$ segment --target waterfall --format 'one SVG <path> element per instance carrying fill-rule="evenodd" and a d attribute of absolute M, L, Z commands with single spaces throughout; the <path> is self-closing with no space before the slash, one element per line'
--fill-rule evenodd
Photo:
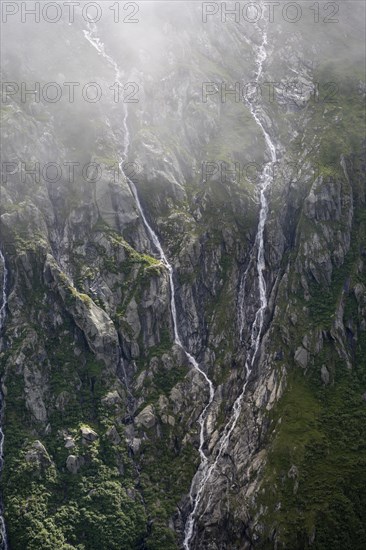
<path fill-rule="evenodd" d="M 0 335 L 3 328 L 5 322 L 6 316 L 7 296 L 6 292 L 8 273 L 6 266 L 5 259 L 0 249 L 0 258 L 3 268 L 2 294 L 0 312 Z"/>
<path fill-rule="evenodd" d="M 259 189 L 260 204 L 259 221 L 253 251 L 257 250 L 256 258 L 259 294 L 260 305 L 256 313 L 251 330 L 251 347 L 245 362 L 245 382 L 241 392 L 234 403 L 232 413 L 225 427 L 217 445 L 214 461 L 209 464 L 208 460 L 204 463 L 198 490 L 195 499 L 193 508 L 186 522 L 183 545 L 185 550 L 189 550 L 194 530 L 194 525 L 199 505 L 206 487 L 221 458 L 227 447 L 240 415 L 244 397 L 248 383 L 260 346 L 264 321 L 264 317 L 267 306 L 267 299 L 266 284 L 264 276 L 265 265 L 264 242 L 264 230 L 268 214 L 268 204 L 266 192 L 273 179 L 273 168 L 276 161 L 276 150 L 270 136 L 261 121 L 261 112 L 260 107 L 255 105 L 254 101 L 249 100 L 248 104 L 251 114 L 263 133 L 270 156 L 270 160 L 265 165 L 261 175 Z M 262 43 L 257 49 L 256 63 L 257 67 L 255 83 L 259 83 L 263 70 L 263 65 L 267 57 L 267 29 L 261 30 L 258 24 L 257 28 L 262 34 Z M 240 337 L 242 339 L 245 318 L 244 314 L 245 308 L 245 287 L 250 265 L 250 261 L 241 281 L 238 300 Z"/>
<path fill-rule="evenodd" d="M 147 219 L 134 183 L 126 176 L 126 180 L 135 199 L 138 210 L 151 242 L 158 254 L 161 262 L 167 270 L 169 278 L 170 294 L 170 302 L 175 344 L 182 349 L 191 365 L 204 379 L 209 390 L 209 399 L 198 420 L 200 431 L 200 440 L 199 451 L 201 462 L 192 482 L 190 491 L 191 511 L 186 521 L 183 546 L 185 550 L 189 550 L 194 529 L 197 512 L 205 489 L 223 454 L 227 447 L 240 415 L 243 401 L 247 386 L 260 346 L 264 322 L 264 317 L 267 306 L 267 297 L 265 277 L 264 230 L 268 214 L 268 204 L 266 192 L 272 181 L 272 169 L 276 159 L 276 150 L 271 138 L 261 121 L 261 109 L 249 97 L 248 104 L 251 114 L 263 133 L 270 159 L 265 165 L 260 178 L 259 191 L 260 206 L 259 219 L 253 253 L 257 251 L 256 260 L 260 306 L 256 312 L 254 321 L 251 330 L 251 347 L 245 362 L 245 381 L 241 392 L 234 403 L 232 413 L 217 444 L 214 460 L 210 461 L 203 450 L 205 442 L 205 423 L 208 410 L 214 398 L 214 388 L 212 382 L 183 344 L 179 332 L 176 304 L 176 295 L 173 268 L 168 260 L 157 235 Z M 114 69 L 117 82 L 122 86 L 121 80 L 122 74 L 116 62 L 106 51 L 104 45 L 96 35 L 97 31 L 95 24 L 88 25 L 88 30 L 83 31 L 86 38 L 90 43 L 106 60 Z M 256 63 L 257 67 L 255 82 L 259 83 L 263 69 L 263 65 L 267 57 L 267 29 L 262 30 L 257 26 L 262 35 L 261 45 L 257 48 Z M 244 325 L 245 297 L 245 288 L 249 265 L 242 278 L 239 291 L 238 308 L 239 325 L 241 339 Z M 127 158 L 130 141 L 129 131 L 127 122 L 128 110 L 124 102 L 123 130 L 124 130 L 123 148 L 121 156 L 120 168 L 123 173 L 123 163 Z"/>
<path fill-rule="evenodd" d="M 0 337 L 5 323 L 6 315 L 7 296 L 6 292 L 8 272 L 6 266 L 5 259 L 0 249 L 0 257 L 3 268 L 2 293 L 0 311 Z M 0 546 L 1 550 L 7 550 L 8 546 L 7 541 L 6 527 L 3 515 L 3 510 L 2 499 L 0 499 Z M 4 438 L 4 434 L 2 428 L 3 401 L 3 397 L 0 390 L 0 474 L 1 474 L 3 467 L 4 458 L 3 454 Z"/>
<path fill-rule="evenodd" d="M 170 305 L 174 336 L 174 342 L 184 353 L 192 367 L 203 377 L 209 391 L 209 398 L 198 419 L 200 434 L 199 453 L 201 461 L 199 470 L 207 469 L 208 459 L 203 450 L 205 442 L 205 425 L 206 415 L 214 397 L 214 387 L 212 382 L 207 375 L 200 367 L 198 362 L 186 348 L 182 342 L 179 332 L 179 325 L 177 316 L 176 299 L 176 292 L 175 288 L 173 267 L 168 260 L 158 237 L 148 221 L 140 201 L 136 187 L 129 177 L 125 176 L 135 200 L 138 210 L 151 242 L 158 254 L 161 262 L 167 270 L 169 278 L 170 296 Z M 122 86 L 121 80 L 122 74 L 113 58 L 106 53 L 104 45 L 96 35 L 97 29 L 95 24 L 88 26 L 88 30 L 83 31 L 86 38 L 91 44 L 107 61 L 114 68 L 117 83 Z M 123 163 L 127 158 L 130 141 L 129 131 L 127 122 L 128 114 L 127 104 L 123 103 L 124 109 L 123 123 L 124 139 L 120 169 L 123 174 Z M 192 484 L 190 495 L 191 501 L 193 501 Z"/>

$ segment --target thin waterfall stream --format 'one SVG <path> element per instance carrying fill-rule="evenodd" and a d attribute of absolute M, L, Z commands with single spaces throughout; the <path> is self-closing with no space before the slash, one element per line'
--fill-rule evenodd
<path fill-rule="evenodd" d="M 0 259 L 3 267 L 2 286 L 2 291 L 0 311 L 0 337 L 5 323 L 6 317 L 7 293 L 7 285 L 8 273 L 4 257 L 2 252 L 0 249 Z M 0 550 L 7 550 L 8 546 L 5 521 L 3 515 L 3 505 L 1 495 L 0 498 Z M 3 406 L 3 396 L 0 389 L 0 476 L 3 468 L 4 458 L 3 450 L 4 444 L 4 434 L 2 428 Z"/>
<path fill-rule="evenodd" d="M 245 382 L 241 392 L 234 403 L 232 413 L 217 444 L 214 461 L 210 463 L 206 461 L 200 473 L 200 479 L 192 510 L 186 522 L 183 545 L 185 550 L 190 550 L 190 542 L 194 533 L 194 527 L 198 509 L 206 487 L 218 465 L 219 461 L 227 447 L 240 415 L 244 397 L 248 383 L 260 346 L 267 302 L 266 284 L 264 276 L 265 265 L 264 242 L 264 230 L 268 213 L 268 204 L 266 192 L 273 179 L 273 167 L 276 162 L 276 150 L 270 136 L 261 121 L 261 111 L 259 106 L 252 101 L 248 101 L 249 110 L 264 135 L 265 141 L 270 154 L 270 159 L 265 165 L 260 180 L 260 207 L 258 228 L 253 249 L 257 249 L 257 255 L 256 259 L 259 291 L 260 306 L 257 311 L 251 330 L 251 347 L 245 363 Z M 262 41 L 257 51 L 256 62 L 257 67 L 255 83 L 259 83 L 263 70 L 263 65 L 267 57 L 267 29 L 261 30 L 258 24 L 257 28 L 262 34 Z M 250 262 L 241 282 L 238 301 L 239 315 L 240 339 L 242 340 L 245 316 L 245 286 L 250 264 Z M 198 482 L 194 478 L 192 486 Z"/>
<path fill-rule="evenodd" d="M 264 242 L 264 230 L 268 214 L 268 204 L 266 192 L 273 179 L 273 167 L 276 160 L 276 150 L 271 138 L 261 121 L 261 108 L 249 99 L 248 103 L 249 109 L 254 119 L 262 131 L 271 159 L 265 164 L 260 180 L 259 194 L 260 202 L 259 221 L 253 251 L 257 250 L 256 260 L 260 306 L 256 312 L 255 317 L 251 330 L 251 347 L 245 363 L 245 381 L 241 392 L 234 403 L 231 416 L 225 426 L 217 445 L 214 460 L 210 462 L 203 450 L 205 443 L 205 424 L 208 410 L 214 398 L 215 391 L 212 382 L 183 344 L 179 332 L 176 304 L 176 293 L 173 268 L 168 260 L 157 235 L 148 221 L 141 203 L 136 187 L 130 178 L 126 177 L 130 189 L 135 199 L 138 210 L 151 242 L 159 255 L 160 260 L 167 270 L 169 278 L 171 311 L 175 344 L 181 348 L 192 366 L 204 379 L 209 390 L 209 398 L 198 419 L 198 423 L 200 427 L 200 439 L 199 452 L 201 461 L 192 482 L 190 490 L 191 511 L 186 521 L 185 526 L 183 546 L 185 550 L 189 550 L 194 530 L 197 513 L 206 487 L 221 458 L 227 447 L 240 415 L 243 401 L 247 386 L 260 346 L 264 322 L 264 317 L 267 306 L 267 295 L 264 275 L 265 265 Z M 116 62 L 110 55 L 106 53 L 104 44 L 97 35 L 97 29 L 95 24 L 88 24 L 88 30 L 83 31 L 85 37 L 89 42 L 106 60 L 114 69 L 117 83 L 122 86 L 122 74 Z M 263 65 L 267 57 L 267 29 L 262 30 L 257 26 L 262 34 L 262 44 L 257 48 L 256 63 L 257 67 L 255 83 L 259 83 L 263 69 Z M 245 288 L 249 266 L 242 278 L 239 291 L 238 308 L 239 325 L 241 339 L 245 320 Z M 130 141 L 129 131 L 127 122 L 128 116 L 127 104 L 123 103 L 124 109 L 123 126 L 124 134 L 123 147 L 119 169 L 123 172 L 123 163 L 127 158 Z"/>
<path fill-rule="evenodd" d="M 209 398 L 198 419 L 198 423 L 200 428 L 200 436 L 199 451 L 201 462 L 198 470 L 207 469 L 208 459 L 203 450 L 205 443 L 205 422 L 208 410 L 214 398 L 215 389 L 212 382 L 204 371 L 200 368 L 199 364 L 192 354 L 187 350 L 182 342 L 179 332 L 176 303 L 176 292 L 175 288 L 173 267 L 168 260 L 157 235 L 148 221 L 140 201 L 136 187 L 130 178 L 125 176 L 133 195 L 139 212 L 152 244 L 159 254 L 160 260 L 167 270 L 169 278 L 171 315 L 172 315 L 174 338 L 174 343 L 182 349 L 192 367 L 203 377 L 207 385 L 209 392 Z M 115 60 L 106 53 L 104 45 L 96 35 L 97 29 L 95 24 L 89 27 L 84 33 L 85 37 L 91 44 L 107 61 L 114 69 L 117 83 L 122 86 L 121 79 L 122 75 Z M 120 167 L 123 174 L 123 163 L 127 158 L 130 141 L 130 136 L 127 122 L 128 114 L 127 104 L 123 103 L 124 107 L 123 128 L 124 126 L 124 142 Z M 190 493 L 191 502 L 193 503 L 192 486 Z"/>

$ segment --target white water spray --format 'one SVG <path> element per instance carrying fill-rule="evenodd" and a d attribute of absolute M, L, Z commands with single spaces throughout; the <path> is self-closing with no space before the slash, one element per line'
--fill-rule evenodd
<path fill-rule="evenodd" d="M 0 311 L 0 333 L 5 323 L 6 315 L 7 296 L 6 292 L 8 273 L 6 266 L 5 259 L 0 249 L 0 258 L 3 268 L 2 294 L 1 304 Z"/>
<path fill-rule="evenodd" d="M 5 262 L 5 259 L 0 249 L 0 258 L 3 268 L 2 293 L 0 311 L 0 336 L 2 331 L 5 322 L 6 316 L 7 295 L 6 293 L 8 273 Z M 7 550 L 8 547 L 5 522 L 3 517 L 2 502 L 0 502 L 0 548 L 3 550 Z M 4 434 L 0 423 L 0 475 L 3 467 L 4 458 L 3 454 L 4 438 Z M 0 394 L 0 420 L 2 416 L 3 401 L 1 391 Z"/>
<path fill-rule="evenodd" d="M 267 302 L 266 284 L 264 276 L 265 265 L 264 242 L 264 230 L 268 214 L 268 202 L 266 196 L 266 192 L 273 179 L 273 167 L 276 160 L 276 149 L 268 133 L 261 122 L 261 111 L 259 106 L 252 101 L 248 101 L 249 108 L 256 122 L 264 135 L 265 141 L 270 154 L 270 160 L 266 163 L 260 178 L 260 207 L 258 228 L 253 249 L 257 249 L 257 268 L 260 306 L 257 311 L 251 330 L 251 345 L 250 354 L 245 361 L 245 382 L 240 394 L 234 403 L 232 413 L 219 440 L 214 460 L 211 464 L 206 460 L 200 473 L 201 478 L 194 502 L 193 508 L 186 522 L 183 545 L 185 550 L 189 550 L 191 541 L 194 531 L 194 526 L 198 509 L 205 489 L 221 458 L 227 447 L 240 415 L 243 401 L 247 386 L 260 346 Z M 262 42 L 258 48 L 256 61 L 257 67 L 255 83 L 259 83 L 263 70 L 263 65 L 267 57 L 267 28 L 262 31 Z M 243 276 L 239 293 L 239 316 L 240 338 L 242 338 L 245 318 L 245 287 L 251 261 Z"/>
<path fill-rule="evenodd" d="M 257 251 L 257 268 L 260 306 L 257 310 L 251 332 L 251 351 L 245 363 L 245 381 L 242 391 L 234 403 L 232 413 L 228 422 L 225 427 L 218 443 L 214 461 L 210 463 L 203 450 L 205 441 L 205 427 L 206 415 L 214 397 L 214 388 L 212 382 L 198 364 L 194 357 L 184 348 L 179 333 L 177 318 L 173 269 L 167 258 L 157 235 L 149 223 L 142 207 L 135 185 L 130 179 L 126 178 L 129 185 L 145 227 L 150 238 L 159 255 L 162 264 L 166 267 L 169 277 L 171 308 L 175 343 L 183 350 L 193 368 L 197 370 L 204 379 L 209 389 L 209 399 L 198 420 L 200 428 L 200 443 L 199 450 L 201 462 L 193 480 L 190 491 L 192 510 L 186 522 L 183 545 L 185 550 L 189 550 L 191 539 L 193 535 L 197 511 L 202 499 L 205 488 L 225 451 L 240 415 L 243 400 L 251 372 L 259 351 L 264 321 L 264 316 L 267 305 L 266 285 L 264 275 L 265 266 L 264 245 L 264 229 L 268 213 L 268 204 L 265 192 L 272 181 L 272 169 L 276 159 L 276 152 L 275 147 L 268 133 L 261 122 L 261 109 L 249 100 L 249 108 L 256 122 L 261 129 L 270 155 L 270 160 L 266 163 L 260 179 L 260 210 L 258 227 L 254 247 Z M 104 45 L 96 35 L 96 26 L 92 25 L 83 33 L 90 43 L 106 60 L 115 70 L 117 82 L 122 85 L 121 80 L 122 74 L 113 58 L 106 53 Z M 257 61 L 256 83 L 260 81 L 264 63 L 267 58 L 267 33 L 265 29 L 262 33 L 262 42 L 257 52 Z M 123 173 L 123 163 L 126 159 L 130 141 L 127 122 L 128 112 L 125 103 L 123 121 L 124 137 L 122 157 L 120 168 Z M 239 322 L 241 335 L 244 324 L 244 309 L 245 287 L 249 266 L 243 276 L 239 296 Z"/>
<path fill-rule="evenodd" d="M 137 190 L 131 179 L 125 176 L 136 202 L 137 207 L 152 244 L 159 254 L 160 260 L 167 270 L 169 278 L 170 294 L 170 304 L 173 324 L 174 340 L 175 344 L 181 348 L 192 366 L 204 379 L 209 390 L 209 400 L 198 418 L 198 422 L 200 429 L 200 437 L 199 452 L 201 460 L 200 468 L 207 466 L 208 460 L 203 450 L 205 442 L 205 428 L 206 414 L 214 398 L 214 387 L 211 381 L 207 375 L 200 367 L 197 361 L 188 351 L 183 344 L 179 334 L 177 315 L 173 267 L 169 262 L 156 233 L 151 226 L 147 219 L 139 198 Z M 119 85 L 123 86 L 121 81 L 122 75 L 116 62 L 110 55 L 106 53 L 104 45 L 96 35 L 97 29 L 95 24 L 88 26 L 88 30 L 84 32 L 85 37 L 90 43 L 107 61 L 112 66 L 115 71 L 116 80 Z M 130 136 L 127 122 L 128 114 L 127 105 L 123 102 L 124 110 L 123 124 L 124 136 L 122 155 L 122 159 L 120 163 L 120 169 L 123 174 L 123 163 L 127 158 L 128 151 L 130 143 Z"/>

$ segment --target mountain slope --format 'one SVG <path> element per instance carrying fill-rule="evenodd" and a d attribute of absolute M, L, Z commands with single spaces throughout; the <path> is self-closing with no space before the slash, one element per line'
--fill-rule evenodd
<path fill-rule="evenodd" d="M 199 5 L 160 8 L 145 4 L 139 25 L 120 28 L 102 20 L 88 37 L 100 40 L 110 61 L 85 38 L 85 22 L 24 25 L 25 42 L 17 41 L 18 26 L 9 24 L 6 31 L 15 37 L 3 51 L 5 81 L 99 83 L 104 91 L 101 101 L 50 102 L 12 95 L 1 106 L 4 161 L 1 195 L 1 249 L 6 262 L 6 312 L 1 335 L 1 374 L 3 397 L 4 462 L 2 488 L 9 543 L 11 549 L 181 549 L 188 518 L 196 501 L 193 529 L 188 545 L 191 549 L 298 548 L 362 548 L 365 544 L 365 332 L 366 328 L 364 112 L 363 53 L 356 47 L 362 34 L 362 6 L 354 3 L 339 27 L 304 20 L 296 27 L 283 21 L 253 25 L 213 19 L 203 25 Z M 266 306 L 259 336 L 260 347 L 249 376 L 244 366 L 253 352 L 254 325 L 261 305 L 258 270 L 258 234 L 261 175 L 269 162 L 273 171 L 266 195 L 269 206 L 263 236 Z M 259 78 L 261 96 L 238 101 L 232 94 L 224 102 L 217 92 L 203 100 L 203 83 L 253 83 Z M 184 349 L 175 343 L 169 273 L 147 227 L 154 230 L 173 269 L 178 328 Z M 115 102 L 109 88 L 117 80 L 113 60 L 124 82 L 133 82 L 138 90 L 138 103 Z M 201 430 L 197 422 L 209 401 L 209 387 L 184 350 L 192 354 L 214 385 L 215 393 Z M 220 444 L 245 383 L 245 391 L 238 419 L 224 448 Z M 204 435 L 203 453 L 212 469 L 197 499 L 204 459 L 200 455 L 200 435 Z M 271 164 L 265 131 L 274 145 L 277 160 Z M 258 56 L 263 45 L 267 57 L 258 78 Z M 98 166 L 97 177 L 82 170 L 90 162 Z M 24 173 L 39 162 L 40 178 Z M 274 83 L 275 96 L 267 94 L 266 82 Z M 76 162 L 73 178 L 69 166 Z"/>

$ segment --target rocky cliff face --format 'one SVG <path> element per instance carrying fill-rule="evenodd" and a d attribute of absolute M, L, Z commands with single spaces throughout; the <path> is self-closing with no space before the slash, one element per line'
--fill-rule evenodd
<path fill-rule="evenodd" d="M 83 100 L 50 102 L 13 94 L 2 105 L 4 157 L 1 216 L 1 248 L 6 264 L 6 313 L 1 332 L 1 368 L 5 462 L 2 477 L 4 508 L 11 549 L 182 548 L 188 518 L 197 500 L 189 549 L 302 548 L 362 548 L 366 540 L 364 431 L 366 410 L 365 345 L 366 340 L 365 211 L 362 57 L 356 46 L 363 11 L 354 2 L 338 25 L 315 24 L 308 16 L 296 25 L 279 20 L 254 24 L 212 18 L 203 24 L 200 4 L 178 8 L 165 4 L 164 10 L 145 3 L 138 25 L 120 27 L 102 19 L 94 31 L 126 82 L 135 82 L 139 102 L 118 104 L 108 91 L 97 104 Z M 51 28 L 48 22 L 21 27 L 27 44 L 11 41 L 5 50 L 3 71 L 6 82 L 99 82 L 104 92 L 116 81 L 116 67 L 85 38 L 85 23 L 78 17 L 72 26 L 63 20 Z M 244 367 L 253 347 L 253 326 L 261 302 L 257 267 L 260 175 L 269 159 L 268 144 L 252 113 L 256 113 L 276 149 L 263 237 L 267 304 L 260 336 L 260 348 L 249 377 Z M 258 78 L 257 58 L 266 31 L 267 37 L 260 98 L 221 96 L 221 83 L 242 88 Z M 209 400 L 209 387 L 183 350 L 192 354 L 214 385 L 215 393 L 204 420 L 202 451 L 212 469 L 203 487 L 197 470 L 202 463 L 198 420 Z M 184 350 L 175 341 L 169 273 L 151 239 L 147 224 L 153 228 L 173 269 L 177 322 Z M 240 413 L 224 448 L 220 444 L 245 383 Z M 86 178 L 81 168 L 94 162 L 100 172 Z M 18 25 L 9 21 L 7 33 L 17 35 Z M 122 158 L 127 129 L 129 134 L 127 158 Z M 344 48 L 339 48 L 339 26 L 344 34 Z M 129 179 L 135 183 L 141 205 L 136 200 Z M 76 163 L 74 177 L 70 177 L 70 163 Z M 203 100 L 203 89 L 214 91 Z"/>

